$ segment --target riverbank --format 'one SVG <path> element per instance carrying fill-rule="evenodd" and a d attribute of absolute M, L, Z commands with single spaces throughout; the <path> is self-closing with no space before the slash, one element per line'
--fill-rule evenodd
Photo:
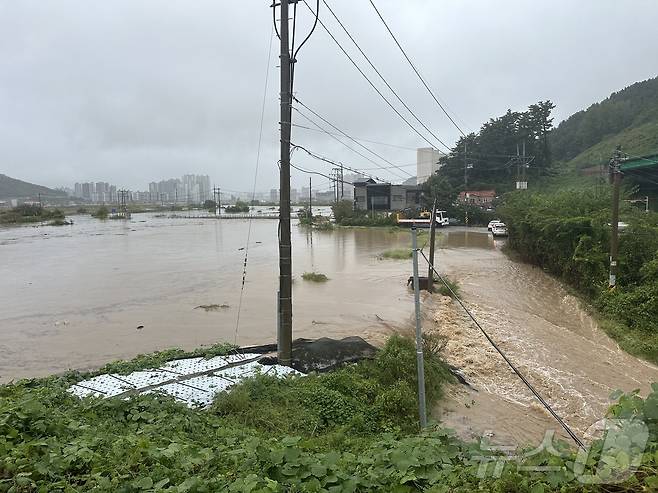
<path fill-rule="evenodd" d="M 418 434 L 414 341 L 394 335 L 373 360 L 343 367 L 330 373 L 282 379 L 259 375 L 235 386 L 231 392 L 220 394 L 208 410 L 193 409 L 164 395 L 152 394 L 124 399 L 78 398 L 66 391 L 69 385 L 91 375 L 76 373 L 0 386 L 0 491 L 161 491 L 178 492 L 201 491 L 271 492 L 304 491 L 402 491 L 508 491 L 512 488 L 519 493 L 581 491 L 580 481 L 594 482 L 587 491 L 608 491 L 608 465 L 619 451 L 637 457 L 637 450 L 620 444 L 601 461 L 597 451 L 586 465 L 567 445 L 554 442 L 546 449 L 518 451 L 516 460 L 502 455 L 485 440 L 465 442 L 437 424 Z M 133 361 L 111 363 L 99 371 L 123 374 L 157 365 L 172 358 L 226 354 L 232 346 L 220 345 L 191 353 L 176 351 L 143 356 Z M 438 402 L 449 376 L 432 343 L 425 346 L 426 382 L 430 407 Z M 637 471 L 631 470 L 616 487 L 618 491 L 637 491 L 655 486 L 655 454 L 646 454 Z M 653 411 L 649 399 L 633 409 Z M 655 430 L 649 435 L 650 447 L 657 446 Z M 613 412 L 620 414 L 629 410 L 622 402 Z M 614 470 L 626 471 L 624 464 L 618 463 Z M 599 450 L 602 442 L 595 442 L 592 450 Z"/>
<path fill-rule="evenodd" d="M 629 224 L 620 235 L 617 283 L 615 290 L 608 289 L 608 255 L 610 239 L 609 215 L 610 201 L 609 191 L 592 188 L 575 191 L 561 191 L 552 193 L 508 194 L 501 211 L 510 231 L 509 246 L 523 260 L 539 266 L 567 283 L 591 306 L 600 325 L 624 350 L 654 363 L 658 363 L 658 243 L 658 214 L 641 212 L 624 203 L 622 207 L 622 219 Z"/>

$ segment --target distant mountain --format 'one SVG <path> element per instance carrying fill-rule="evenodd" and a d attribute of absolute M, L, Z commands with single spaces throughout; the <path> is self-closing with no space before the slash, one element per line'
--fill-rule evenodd
<path fill-rule="evenodd" d="M 61 198 L 66 197 L 65 193 L 61 191 L 38 185 L 12 178 L 0 173 L 0 200 L 6 200 L 15 198 L 26 199 L 37 199 L 40 193 L 43 198 Z"/>
<path fill-rule="evenodd" d="M 568 168 L 575 169 L 593 166 L 607 162 L 616 146 L 622 144 L 623 151 L 632 155 L 642 155 L 658 152 L 658 77 L 633 84 L 584 110 L 576 113 L 558 125 L 549 135 L 553 159 L 566 163 Z"/>

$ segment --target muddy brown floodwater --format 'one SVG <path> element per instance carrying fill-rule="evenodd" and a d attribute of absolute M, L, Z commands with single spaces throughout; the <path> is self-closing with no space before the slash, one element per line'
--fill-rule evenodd
<path fill-rule="evenodd" d="M 239 326 L 237 320 L 248 226 L 245 220 L 190 219 L 159 217 L 153 214 L 134 214 L 131 221 L 100 221 L 84 216 L 73 216 L 74 226 L 57 227 L 25 227 L 0 229 L 0 381 L 47 375 L 73 368 L 93 368 L 118 358 L 130 358 L 138 354 L 173 347 L 191 348 L 226 341 L 247 345 L 276 341 L 276 297 L 278 278 L 277 220 L 253 220 Z M 384 250 L 409 245 L 409 233 L 359 229 L 312 233 L 295 226 L 293 230 L 294 314 L 295 337 L 344 336 L 358 332 L 366 335 L 409 318 L 414 301 L 405 284 L 411 264 L 377 259 Z M 309 270 L 324 273 L 331 280 L 321 284 L 301 280 L 301 275 Z"/>
<path fill-rule="evenodd" d="M 50 374 L 72 368 L 93 368 L 118 358 L 129 358 L 141 353 L 173 347 L 191 348 L 223 341 L 251 344 L 275 342 L 275 318 L 278 277 L 277 221 L 253 220 L 240 319 L 237 324 L 248 225 L 247 221 L 170 218 L 141 213 L 128 222 L 95 220 L 77 215 L 74 226 L 0 229 L 0 382 Z M 504 241 L 494 241 L 485 229 L 448 228 L 440 233 L 437 268 L 459 282 L 465 302 L 504 351 L 569 425 L 581 435 L 605 413 L 613 389 L 648 391 L 651 381 L 658 381 L 658 368 L 622 352 L 599 328 L 574 297 L 541 269 L 512 261 L 500 251 Z M 313 232 L 293 227 L 294 312 L 295 337 L 361 335 L 375 343 L 382 343 L 390 333 L 412 329 L 413 297 L 405 282 L 411 271 L 411 261 L 380 260 L 377 256 L 387 249 L 410 247 L 409 232 L 380 229 L 339 229 L 332 232 Z M 499 444 L 537 444 L 548 428 L 560 433 L 558 427 L 454 302 L 441 296 L 424 294 L 424 330 L 442 332 L 448 339 L 444 357 L 462 370 L 473 389 L 458 385 L 450 387 L 447 398 L 432 412 L 466 439 L 486 434 Z M 308 271 L 324 272 L 331 280 L 320 284 L 301 280 L 301 274 Z"/>

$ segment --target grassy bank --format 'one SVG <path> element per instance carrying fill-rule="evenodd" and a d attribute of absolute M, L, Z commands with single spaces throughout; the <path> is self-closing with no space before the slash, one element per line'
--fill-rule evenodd
<path fill-rule="evenodd" d="M 619 268 L 617 288 L 611 292 L 607 287 L 610 232 L 610 190 L 591 187 L 547 193 L 513 193 L 506 196 L 501 212 L 510 232 L 508 244 L 522 259 L 540 266 L 567 283 L 587 302 L 595 308 L 602 328 L 619 343 L 624 350 L 658 364 L 658 215 L 654 213 L 646 214 L 623 204 L 621 219 L 629 225 L 620 236 L 619 253 Z"/>
<path fill-rule="evenodd" d="M 557 468 L 549 474 L 517 470 L 515 463 L 501 464 L 498 478 L 492 461 L 485 477 L 481 477 L 483 455 L 494 462 L 496 453 L 459 441 L 450 432 L 435 425 L 418 435 L 414 343 L 400 336 L 392 337 L 374 360 L 348 366 L 331 373 L 281 380 L 265 376 L 254 377 L 219 397 L 209 410 L 193 410 L 169 398 L 151 395 L 124 400 L 76 399 L 65 388 L 89 375 L 76 374 L 26 381 L 0 387 L 0 492 L 62 492 L 85 491 L 110 492 L 209 492 L 220 491 L 247 492 L 430 492 L 513 491 L 517 492 L 582 491 L 571 470 L 575 454 L 557 443 L 561 458 L 544 451 L 524 460 L 522 465 Z M 231 348 L 223 345 L 196 352 L 169 351 L 109 365 L 101 371 L 124 372 L 156 366 L 174 357 L 223 354 Z M 658 393 L 644 401 L 633 395 L 623 397 L 613 411 L 617 416 L 638 415 L 651 423 L 650 447 L 657 447 L 653 418 L 658 416 Z M 438 355 L 428 350 L 436 345 L 426 344 L 426 376 L 429 405 L 438 401 L 450 376 Z M 648 453 L 639 471 L 614 491 L 647 491 L 655 483 L 656 454 Z M 586 491 L 606 491 L 593 484 Z"/>
<path fill-rule="evenodd" d="M 60 209 L 48 209 L 38 206 L 26 205 L 22 205 L 0 213 L 0 224 L 23 224 L 47 222 L 55 226 L 66 225 L 70 223 L 65 221 L 65 215 Z"/>

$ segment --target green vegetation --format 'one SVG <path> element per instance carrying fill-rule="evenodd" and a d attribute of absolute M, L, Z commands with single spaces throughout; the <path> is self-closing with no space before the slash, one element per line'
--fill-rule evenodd
<path fill-rule="evenodd" d="M 443 158 L 444 166 L 440 169 L 438 176 L 445 179 L 447 185 L 463 191 L 465 162 L 473 166 L 468 171 L 468 188 L 472 190 L 495 189 L 498 193 L 513 189 L 517 170 L 509 156 L 517 154 L 517 146 L 526 143 L 526 153 L 535 157 L 528 171 L 529 176 L 535 178 L 545 176 L 551 173 L 552 157 L 549 142 L 553 119 L 551 113 L 555 106 L 549 101 L 541 101 L 532 105 L 524 112 L 507 111 L 505 115 L 490 120 L 482 125 L 479 131 L 460 138 L 456 143 L 449 155 Z"/>
<path fill-rule="evenodd" d="M 658 134 L 655 130 L 658 123 L 658 77 L 637 83 L 611 95 L 606 99 L 592 105 L 586 110 L 578 112 L 560 124 L 551 134 L 551 146 L 554 157 L 558 160 L 566 162 L 571 160 L 582 165 L 593 165 L 599 163 L 600 157 L 599 152 L 603 154 L 603 158 L 607 161 L 616 145 L 621 144 L 628 152 L 640 154 L 655 152 L 658 148 Z"/>
<path fill-rule="evenodd" d="M 443 279 L 445 282 L 445 284 L 439 280 L 435 281 L 435 286 L 439 293 L 444 296 L 451 296 L 449 297 L 459 296 L 460 292 L 460 288 L 458 282 L 451 279 L 445 275 L 442 275 Z"/>
<path fill-rule="evenodd" d="M 610 189 L 590 188 L 551 193 L 512 193 L 507 195 L 500 211 L 510 230 L 509 246 L 521 255 L 522 259 L 538 265 L 565 281 L 593 305 L 608 322 L 601 324 L 624 350 L 654 362 L 658 362 L 658 277 L 658 215 L 642 213 L 628 205 L 623 205 L 621 218 L 630 225 L 620 236 L 618 286 L 612 291 L 607 290 L 610 229 Z"/>
<path fill-rule="evenodd" d="M 58 209 L 49 209 L 36 205 L 21 205 L 6 211 L 0 212 L 0 224 L 10 224 L 37 223 L 49 221 L 67 224 L 64 213 Z"/>
<path fill-rule="evenodd" d="M 228 206 L 224 209 L 228 213 L 247 213 L 250 211 L 250 207 L 248 203 L 238 200 L 235 205 Z"/>
<path fill-rule="evenodd" d="M 636 393 L 615 395 L 619 400 L 611 409 L 612 418 L 642 419 L 649 425 L 649 443 L 638 471 L 621 485 L 582 485 L 573 478 L 575 452 L 556 442 L 557 456 L 545 450 L 520 461 L 520 466 L 552 468 L 549 473 L 518 469 L 516 463 L 478 445 L 460 442 L 451 432 L 434 425 L 418 435 L 414 342 L 394 335 L 373 360 L 347 366 L 330 373 L 280 380 L 262 374 L 235 387 L 230 394 L 221 394 L 209 410 L 195 410 L 166 397 L 153 394 L 128 399 L 78 399 L 65 391 L 70 384 L 89 376 L 77 373 L 37 380 L 26 380 L 0 387 L 0 492 L 214 492 L 432 492 L 513 491 L 519 493 L 595 491 L 651 491 L 658 483 L 656 468 L 658 464 L 658 385 L 644 401 Z M 444 384 L 453 379 L 437 353 L 441 341 L 425 340 L 427 396 L 430 407 L 442 396 Z M 112 363 L 100 371 L 123 372 L 156 366 L 175 357 L 226 354 L 230 346 L 220 345 L 191 353 L 175 350 L 143 356 L 132 361 Z M 584 473 L 588 474 L 601 463 L 599 479 L 604 479 L 613 465 L 623 467 L 628 458 L 614 449 L 600 459 L 602 442 L 595 442 Z M 479 477 L 485 463 L 488 476 Z"/>
<path fill-rule="evenodd" d="M 313 282 L 320 283 L 328 281 L 329 279 L 325 274 L 313 272 L 305 272 L 302 276 L 302 280 Z"/>
<path fill-rule="evenodd" d="M 381 258 L 388 259 L 400 260 L 404 260 L 411 259 L 413 255 L 413 249 L 400 248 L 402 249 L 392 249 L 385 251 L 381 254 Z"/>
<path fill-rule="evenodd" d="M 95 212 L 92 213 L 92 216 L 99 219 L 103 220 L 108 218 L 109 214 L 109 212 L 108 208 L 104 205 L 98 207 Z"/>
<path fill-rule="evenodd" d="M 397 225 L 397 221 L 395 215 L 391 215 L 384 213 L 375 213 L 373 218 L 372 213 L 362 210 L 354 209 L 354 205 L 352 201 L 347 200 L 343 200 L 332 205 L 332 210 L 336 224 L 342 226 L 365 227 L 388 227 Z"/>

